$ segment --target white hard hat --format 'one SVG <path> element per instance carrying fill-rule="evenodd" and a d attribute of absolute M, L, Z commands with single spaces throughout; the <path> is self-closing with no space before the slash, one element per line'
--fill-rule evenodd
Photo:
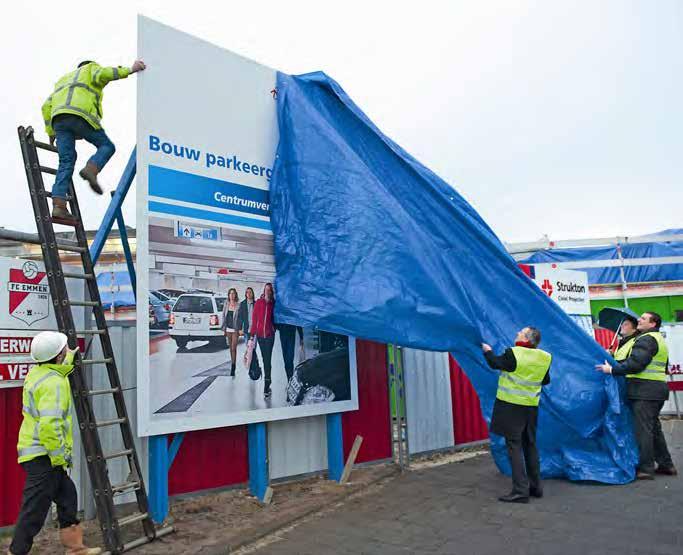
<path fill-rule="evenodd" d="M 51 331 L 44 331 L 35 336 L 31 344 L 31 357 L 38 363 L 49 361 L 59 355 L 67 344 L 68 340 L 67 336 L 63 333 Z"/>

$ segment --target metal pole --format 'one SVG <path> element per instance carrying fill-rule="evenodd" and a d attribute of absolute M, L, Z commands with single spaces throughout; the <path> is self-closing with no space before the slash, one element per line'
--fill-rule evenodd
<path fill-rule="evenodd" d="M 628 302 L 627 289 L 628 287 L 625 275 L 625 265 L 624 260 L 620 243 L 617 243 L 616 247 L 618 258 L 620 262 L 620 276 L 621 280 L 622 292 L 623 297 L 625 306 L 628 307 Z"/>
<path fill-rule="evenodd" d="M 405 466 L 409 468 L 410 462 L 410 454 L 408 434 L 407 409 L 405 401 L 405 368 L 404 363 L 403 348 L 398 346 L 400 360 L 399 371 L 399 375 L 400 379 L 399 383 L 400 387 L 399 391 L 400 405 L 402 410 L 401 425 L 401 432 L 402 446 L 404 449 Z"/>

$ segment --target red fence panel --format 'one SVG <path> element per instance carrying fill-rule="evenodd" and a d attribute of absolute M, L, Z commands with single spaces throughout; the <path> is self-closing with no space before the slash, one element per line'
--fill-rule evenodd
<path fill-rule="evenodd" d="M 244 483 L 248 482 L 248 459 L 247 426 L 229 427 L 187 432 L 169 473 L 169 494 L 174 495 Z"/>
<path fill-rule="evenodd" d="M 17 456 L 16 447 L 19 429 L 22 421 L 21 407 L 22 403 L 22 387 L 17 387 L 0 389 L 0 527 L 13 525 L 17 518 L 21 502 L 21 497 L 26 474 L 17 462 Z"/>
<path fill-rule="evenodd" d="M 488 428 L 481 411 L 479 398 L 470 381 L 453 357 L 449 356 L 451 391 L 453 410 L 454 441 L 456 445 L 483 440 L 489 438 Z"/>
<path fill-rule="evenodd" d="M 594 328 L 594 334 L 595 340 L 602 346 L 607 349 L 611 346 L 615 336 L 615 332 L 607 329 L 601 328 Z"/>
<path fill-rule="evenodd" d="M 356 462 L 365 462 L 390 458 L 392 454 L 388 384 L 386 345 L 364 340 L 356 340 L 357 373 L 358 377 L 359 411 L 344 412 L 342 418 L 343 441 L 345 458 L 347 457 L 355 439 L 356 435 L 362 435 L 363 441 Z"/>

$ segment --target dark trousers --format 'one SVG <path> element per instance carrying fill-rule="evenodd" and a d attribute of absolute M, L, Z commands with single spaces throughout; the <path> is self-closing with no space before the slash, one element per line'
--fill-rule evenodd
<path fill-rule="evenodd" d="M 77 514 L 77 494 L 75 486 L 63 468 L 53 468 L 48 457 L 43 456 L 21 464 L 27 474 L 24 487 L 21 508 L 10 549 L 11 553 L 15 555 L 24 555 L 29 553 L 33 544 L 33 540 L 43 526 L 52 502 L 56 502 L 58 519 L 60 528 L 65 528 L 78 523 Z"/>
<path fill-rule="evenodd" d="M 55 181 L 52 192 L 54 198 L 65 198 L 68 194 L 77 156 L 75 144 L 76 140 L 82 138 L 97 148 L 96 152 L 89 160 L 101 171 L 115 152 L 115 146 L 107 136 L 103 129 L 96 130 L 90 126 L 86 120 L 73 114 L 62 114 L 55 117 L 52 123 L 55 133 L 59 159 L 59 163 Z"/>
<path fill-rule="evenodd" d="M 271 382 L 271 366 L 272 354 L 275 337 L 271 336 L 272 337 L 257 337 L 258 344 L 261 352 L 264 368 L 264 380 L 266 387 L 269 387 Z"/>
<path fill-rule="evenodd" d="M 660 467 L 672 467 L 673 463 L 661 426 L 659 415 L 665 401 L 641 400 L 631 399 L 630 403 L 633 415 L 634 434 L 640 451 L 639 470 L 651 474 L 655 471 L 655 460 Z"/>
<path fill-rule="evenodd" d="M 512 468 L 513 493 L 529 496 L 529 489 L 541 490 L 540 469 L 540 461 L 536 443 L 537 411 L 529 411 L 529 416 L 520 434 L 512 434 L 506 437 L 506 445 Z"/>
<path fill-rule="evenodd" d="M 285 324 L 280 324 L 278 327 L 283 360 L 288 382 L 292 378 L 294 370 L 294 357 L 295 353 L 297 326 Z"/>

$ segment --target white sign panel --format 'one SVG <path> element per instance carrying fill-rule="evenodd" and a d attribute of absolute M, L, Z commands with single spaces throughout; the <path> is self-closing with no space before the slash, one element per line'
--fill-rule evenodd
<path fill-rule="evenodd" d="M 579 315 L 591 315 L 588 281 L 586 272 L 553 268 L 546 265 L 534 267 L 535 277 L 533 278 L 537 285 L 568 314 Z"/>
<path fill-rule="evenodd" d="M 269 185 L 277 142 L 276 71 L 146 18 L 139 18 L 139 55 L 148 66 L 138 79 L 137 184 L 138 298 L 149 298 L 149 304 L 138 303 L 138 403 L 140 436 L 354 410 L 358 408 L 354 340 L 294 326 L 274 325 L 272 314 L 278 291 L 270 292 L 275 275 L 269 199 Z"/>

